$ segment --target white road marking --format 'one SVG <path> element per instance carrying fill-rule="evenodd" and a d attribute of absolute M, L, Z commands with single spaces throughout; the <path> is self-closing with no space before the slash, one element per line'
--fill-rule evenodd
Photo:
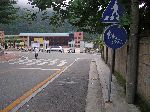
<path fill-rule="evenodd" d="M 21 64 L 25 64 L 31 62 L 32 62 L 32 60 L 28 60 L 28 61 L 20 63 Z"/>
<path fill-rule="evenodd" d="M 62 66 L 66 64 L 67 63 L 66 60 L 61 60 L 59 65 L 56 66 Z"/>
<path fill-rule="evenodd" d="M 56 65 L 54 64 L 58 63 L 56 66 L 60 67 L 65 65 L 67 63 L 66 60 L 61 60 L 59 64 L 58 61 L 60 59 L 53 59 L 55 60 L 49 59 L 37 59 L 39 60 L 35 59 L 30 59 L 32 60 L 28 59 L 28 57 L 23 57 L 18 60 L 14 61 L 8 64 L 26 64 L 27 66 L 30 65 L 42 65 L 46 64 L 51 65 Z M 22 59 L 23 58 L 25 59 Z"/>
<path fill-rule="evenodd" d="M 20 68 L 18 69 L 30 70 L 52 70 L 50 71 L 54 70 L 56 71 L 59 70 L 61 69 L 48 69 L 36 68 Z"/>
<path fill-rule="evenodd" d="M 28 57 L 24 57 L 23 55 L 21 58 L 20 57 L 18 61 L 17 60 L 10 60 L 13 61 L 13 62 L 10 63 L 8 64 L 15 64 L 16 63 L 22 64 L 22 62 L 24 62 L 25 60 L 28 60 Z M 22 59 L 22 58 L 25 58 L 25 59 Z M 14 62 L 14 61 L 16 61 Z"/>
<path fill-rule="evenodd" d="M 36 65 L 43 65 L 49 62 L 44 62 Z"/>
<path fill-rule="evenodd" d="M 27 65 L 31 65 L 41 62 L 40 60 L 36 60 L 36 62 L 25 64 Z"/>
<path fill-rule="evenodd" d="M 19 61 L 10 63 L 8 64 L 13 64 L 23 62 L 25 60 L 19 60 Z"/>
<path fill-rule="evenodd" d="M 51 63 L 47 65 L 54 65 L 56 63 L 58 63 L 56 62 L 60 59 L 56 59 L 49 62 Z"/>
<path fill-rule="evenodd" d="M 57 71 L 58 70 L 62 70 L 60 69 L 40 69 L 43 70 L 53 70 Z"/>

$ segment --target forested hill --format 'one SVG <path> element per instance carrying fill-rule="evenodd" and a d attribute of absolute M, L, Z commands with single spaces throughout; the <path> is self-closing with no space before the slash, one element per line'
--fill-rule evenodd
<path fill-rule="evenodd" d="M 64 25 L 57 28 L 55 26 L 49 25 L 49 21 L 47 20 L 42 20 L 41 16 L 42 16 L 43 13 L 38 13 L 37 15 L 37 19 L 33 21 L 30 21 L 26 19 L 20 18 L 19 18 L 15 21 L 10 24 L 6 25 L 8 24 L 2 24 L 0 25 L 0 29 L 1 31 L 5 31 L 5 35 L 18 35 L 20 33 L 29 33 L 31 32 L 34 33 L 32 32 L 37 33 L 35 32 L 44 33 L 42 32 L 47 33 L 55 33 L 55 32 L 59 33 L 68 32 L 72 32 L 74 30 L 72 26 L 68 23 L 65 23 Z M 19 15 L 22 15 L 26 12 L 22 9 L 21 9 L 18 11 Z M 52 11 L 51 13 L 49 10 L 48 15 L 52 15 Z"/>

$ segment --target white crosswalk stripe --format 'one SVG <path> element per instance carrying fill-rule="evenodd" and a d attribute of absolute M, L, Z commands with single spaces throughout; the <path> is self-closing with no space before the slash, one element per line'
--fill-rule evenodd
<path fill-rule="evenodd" d="M 44 65 L 49 65 L 47 66 L 51 65 L 52 66 L 53 65 L 60 66 L 58 67 L 63 66 L 68 62 L 66 60 L 54 59 L 30 59 L 27 57 L 22 57 L 17 60 L 15 60 L 11 62 L 8 63 L 11 64 L 24 64 L 28 66 L 33 65 L 39 65 L 37 66 Z"/>
<path fill-rule="evenodd" d="M 50 61 L 51 62 L 47 65 L 52 65 L 56 64 L 59 59 L 57 59 Z"/>
<path fill-rule="evenodd" d="M 66 64 L 67 63 L 66 60 L 62 60 L 61 59 L 60 64 L 56 65 L 58 66 L 62 66 Z"/>
<path fill-rule="evenodd" d="M 26 61 L 18 64 L 24 64 L 33 62 L 32 61 L 32 60 L 28 60 Z"/>
<path fill-rule="evenodd" d="M 24 61 L 25 60 L 21 60 L 14 62 L 8 64 L 11 64 L 20 63 Z"/>
<path fill-rule="evenodd" d="M 40 60 L 36 60 L 38 61 L 26 64 L 27 65 L 31 65 L 41 62 Z"/>
<path fill-rule="evenodd" d="M 49 62 L 43 62 L 36 65 L 43 65 Z"/>

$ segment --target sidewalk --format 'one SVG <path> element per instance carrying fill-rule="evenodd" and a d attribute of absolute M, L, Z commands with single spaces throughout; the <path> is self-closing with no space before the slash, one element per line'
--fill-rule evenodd
<path fill-rule="evenodd" d="M 104 106 L 104 102 L 102 96 L 102 90 L 99 77 L 98 76 L 98 72 L 96 66 L 96 62 L 93 60 L 90 65 L 89 77 L 87 97 L 86 102 L 86 107 L 85 112 L 106 112 Z"/>
<path fill-rule="evenodd" d="M 0 62 L 8 61 L 16 59 L 20 57 L 18 53 L 11 52 L 7 51 L 6 53 L 6 50 L 2 56 L 0 56 Z"/>
<path fill-rule="evenodd" d="M 111 96 L 110 98 L 112 102 L 110 103 L 106 103 L 107 100 L 108 102 L 108 86 L 110 71 L 108 67 L 102 60 L 99 56 L 98 58 L 95 59 L 96 63 L 99 76 L 102 89 L 103 98 L 104 102 L 104 107 L 105 105 L 106 112 L 140 112 L 140 110 L 136 106 L 132 104 L 128 104 L 125 99 L 125 93 L 123 92 L 123 88 L 118 84 L 116 79 L 113 75 L 112 77 L 111 90 Z"/>

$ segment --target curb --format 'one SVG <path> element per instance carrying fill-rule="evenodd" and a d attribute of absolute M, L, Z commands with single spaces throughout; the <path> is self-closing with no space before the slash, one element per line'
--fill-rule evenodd
<path fill-rule="evenodd" d="M 87 95 L 86 104 L 85 112 L 106 112 L 104 107 L 104 103 L 102 97 L 101 85 L 99 79 L 98 72 L 96 67 L 96 63 L 95 61 L 91 61 L 89 75 L 88 91 Z"/>
<path fill-rule="evenodd" d="M 98 58 L 95 59 L 97 67 L 98 75 L 99 73 L 100 83 L 102 87 L 102 95 L 104 102 L 104 106 L 106 110 L 106 112 L 140 112 L 139 108 L 137 107 L 133 104 L 128 104 L 125 99 L 125 94 L 123 89 L 124 88 L 120 86 L 117 81 L 114 75 L 112 76 L 111 89 L 111 93 L 110 98 L 111 102 L 108 103 L 107 100 L 108 102 L 108 86 L 110 71 L 108 66 L 102 61 L 101 57 L 100 56 L 98 60 Z"/>

